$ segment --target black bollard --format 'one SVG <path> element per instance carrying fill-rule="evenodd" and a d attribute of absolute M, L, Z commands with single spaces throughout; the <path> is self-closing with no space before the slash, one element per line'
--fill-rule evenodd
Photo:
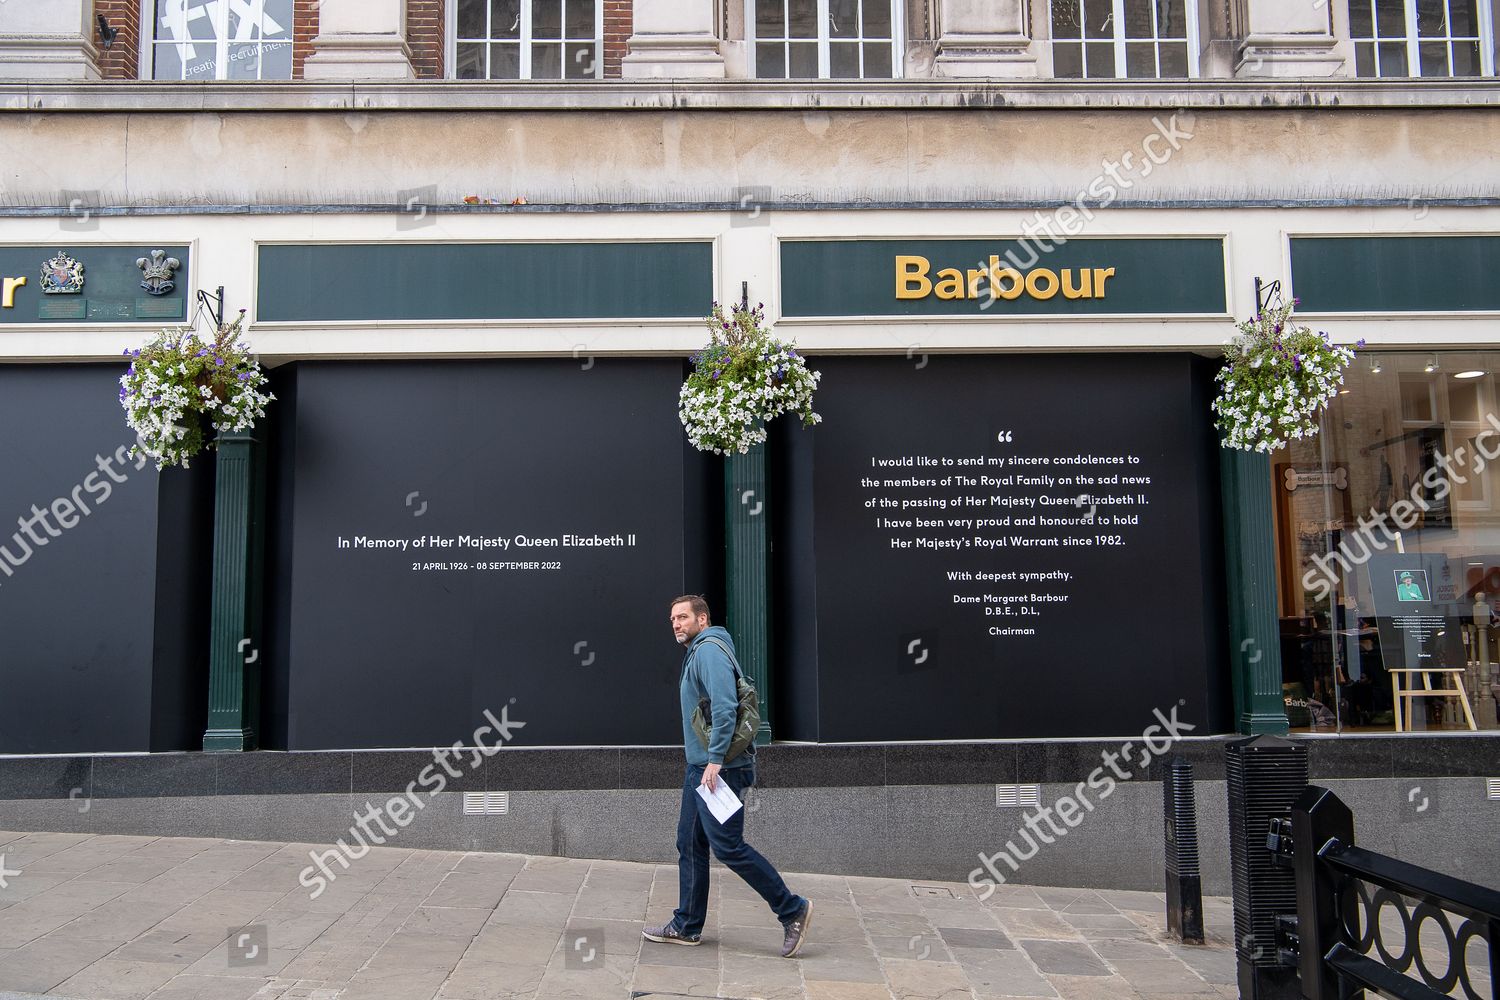
<path fill-rule="evenodd" d="M 1204 944 L 1201 882 L 1192 765 L 1179 757 L 1174 757 L 1167 766 L 1163 781 L 1163 795 L 1165 819 L 1166 893 L 1168 931 L 1186 944 Z"/>

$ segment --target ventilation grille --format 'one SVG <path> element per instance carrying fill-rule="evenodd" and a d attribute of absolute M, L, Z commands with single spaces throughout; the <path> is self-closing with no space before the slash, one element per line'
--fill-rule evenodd
<path fill-rule="evenodd" d="M 504 815 L 508 813 L 509 803 L 509 792 L 466 792 L 463 796 L 463 814 L 468 815 Z"/>
<path fill-rule="evenodd" d="M 1183 761 L 1174 761 L 1168 765 L 1164 780 L 1164 793 L 1166 848 L 1165 858 L 1167 873 L 1179 876 L 1200 876 L 1200 870 L 1196 821 L 1195 795 L 1191 765 Z"/>
<path fill-rule="evenodd" d="M 1006 808 L 1020 808 L 1040 806 L 1040 786 L 1036 784 L 996 784 L 995 789 L 995 803 L 997 807 Z"/>
<path fill-rule="evenodd" d="M 1493 800 L 1500 800 L 1500 778 L 1489 778 L 1487 781 L 1487 791 L 1488 799 Z"/>

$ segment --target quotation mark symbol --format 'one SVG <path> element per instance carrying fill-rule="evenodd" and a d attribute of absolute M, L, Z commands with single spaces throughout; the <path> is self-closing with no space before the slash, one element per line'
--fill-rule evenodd
<path fill-rule="evenodd" d="M 912 360 L 916 351 L 921 346 L 918 344 L 913 344 L 908 346 L 906 353 L 906 359 Z M 920 355 L 920 360 L 915 366 L 915 370 L 920 370 L 928 364 L 928 356 L 925 352 Z"/>
<path fill-rule="evenodd" d="M 741 502 L 742 506 L 747 506 L 750 502 L 750 498 L 755 497 L 755 491 L 751 490 L 747 490 L 742 493 Z M 759 515 L 763 509 L 763 505 L 761 501 L 757 500 L 752 509 L 748 512 L 748 516 L 754 517 Z"/>
<path fill-rule="evenodd" d="M 1242 640 L 1240 646 L 1240 650 L 1242 654 L 1251 646 L 1258 645 L 1256 640 L 1252 637 Z M 1257 648 L 1252 656 L 1247 658 L 1247 663 L 1252 664 L 1260 662 L 1263 655 L 1263 651 Z"/>
<path fill-rule="evenodd" d="M 91 798 L 85 796 L 82 800 L 82 804 L 77 808 L 80 814 L 87 813 L 91 807 Z M 70 792 L 69 799 L 77 802 L 83 791 L 82 787 L 74 787 Z"/>
<path fill-rule="evenodd" d="M 573 650 L 574 656 L 579 656 L 588 645 L 588 641 L 580 641 L 574 644 Z M 582 659 L 580 665 L 585 667 L 591 665 L 595 660 L 596 656 L 595 652 L 590 650 L 586 658 Z"/>
<path fill-rule="evenodd" d="M 908 656 L 913 656 L 916 650 L 922 646 L 922 639 L 913 639 L 908 644 L 906 650 Z M 920 655 L 914 659 L 914 665 L 919 665 L 923 663 L 927 660 L 929 654 L 929 650 L 923 647 Z"/>
<path fill-rule="evenodd" d="M 408 508 L 412 507 L 414 502 L 420 495 L 420 491 L 413 491 L 407 495 L 405 504 Z M 419 507 L 414 513 L 413 517 L 419 517 L 424 515 L 428 507 L 427 501 L 422 500 Z"/>
<path fill-rule="evenodd" d="M 251 645 L 252 640 L 248 638 L 241 640 L 238 645 L 238 650 L 243 657 L 247 647 Z M 244 663 L 247 665 L 255 663 L 258 659 L 258 648 L 252 652 L 250 656 L 244 659 Z"/>

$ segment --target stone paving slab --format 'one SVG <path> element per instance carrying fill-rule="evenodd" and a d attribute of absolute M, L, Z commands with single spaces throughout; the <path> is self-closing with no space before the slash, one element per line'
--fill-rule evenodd
<path fill-rule="evenodd" d="M 677 896 L 677 871 L 669 865 L 379 847 L 351 860 L 318 892 L 299 877 L 321 845 L 0 831 L 8 884 L 0 893 L 0 1000 L 30 1000 L 41 995 L 72 1000 L 669 1000 L 997 1000 L 1013 996 L 1057 1000 L 1213 1000 L 1236 997 L 1230 904 L 1221 898 L 1204 900 L 1209 944 L 1188 948 L 1166 938 L 1163 894 L 1002 885 L 983 899 L 966 884 L 786 873 L 790 888 L 815 901 L 809 941 L 795 960 L 779 958 L 780 927 L 760 898 L 715 862 L 703 946 L 691 948 L 645 942 L 640 928 L 669 918 Z"/>

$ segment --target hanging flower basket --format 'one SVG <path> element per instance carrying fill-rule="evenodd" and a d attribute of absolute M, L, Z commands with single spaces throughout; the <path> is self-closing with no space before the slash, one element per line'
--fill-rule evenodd
<path fill-rule="evenodd" d="M 1250 451 L 1273 452 L 1292 440 L 1312 437 L 1319 432 L 1319 416 L 1344 382 L 1344 373 L 1355 357 L 1354 348 L 1331 343 L 1327 334 L 1296 324 L 1291 316 L 1297 299 L 1287 304 L 1276 303 L 1262 309 L 1254 318 L 1237 324 L 1238 334 L 1225 348 L 1225 366 L 1214 376 L 1222 386 L 1212 405 L 1224 447 Z M 1354 347 L 1364 347 L 1362 339 Z"/>
<path fill-rule="evenodd" d="M 763 303 L 750 308 L 735 305 L 727 318 L 720 304 L 714 303 L 706 322 L 711 336 L 706 349 L 692 356 L 693 369 L 680 392 L 679 415 L 691 442 L 697 449 L 725 455 L 746 453 L 754 445 L 766 441 L 766 423 L 784 413 L 797 412 L 805 427 L 820 422 L 821 417 L 813 411 L 813 395 L 822 373 L 812 372 L 791 344 L 774 339 L 764 322 Z"/>
<path fill-rule="evenodd" d="M 238 342 L 244 319 L 244 310 L 232 322 L 222 325 L 211 342 L 202 342 L 191 327 L 165 328 L 142 348 L 123 352 L 133 360 L 121 381 L 120 400 L 137 441 L 130 454 L 144 453 L 157 460 L 157 469 L 179 465 L 185 468 L 209 443 L 204 428 L 205 421 L 219 432 L 248 431 L 264 414 L 264 406 L 276 397 L 264 391 L 267 379 L 246 343 Z"/>

